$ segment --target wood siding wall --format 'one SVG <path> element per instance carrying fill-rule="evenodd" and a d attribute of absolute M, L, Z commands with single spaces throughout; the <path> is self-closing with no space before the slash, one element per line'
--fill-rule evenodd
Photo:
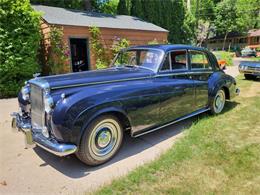
<path fill-rule="evenodd" d="M 163 43 L 167 42 L 168 32 L 147 31 L 141 30 L 119 29 L 104 28 L 100 28 L 101 34 L 101 40 L 104 47 L 106 48 L 110 55 L 112 61 L 112 55 L 111 48 L 115 39 L 118 38 L 125 38 L 130 41 L 130 46 L 140 45 L 144 45 L 156 39 L 158 43 Z M 70 44 L 69 42 L 70 38 L 88 38 L 88 44 L 90 64 L 90 70 L 96 69 L 95 64 L 95 57 L 91 49 L 90 33 L 88 27 L 75 26 L 61 25 L 55 25 L 58 27 L 62 27 L 64 36 L 63 38 L 64 42 L 70 50 Z M 49 45 L 48 38 L 48 34 L 50 30 L 50 25 L 43 21 L 42 20 L 41 26 L 44 42 L 43 40 L 45 51 L 45 58 L 47 58 Z M 70 62 L 64 67 L 67 72 L 71 72 L 71 64 Z"/>
<path fill-rule="evenodd" d="M 110 55 L 111 53 L 111 48 L 115 39 L 118 38 L 125 38 L 129 40 L 131 46 L 138 45 L 143 45 L 155 39 L 160 43 L 165 43 L 167 40 L 168 33 L 166 32 L 158 32 L 146 31 L 136 30 L 122 29 L 100 28 L 101 34 L 101 40 L 103 45 L 109 52 Z M 90 68 L 91 69 L 96 69 L 95 64 L 95 56 L 94 56 L 92 51 L 91 50 L 91 45 L 89 28 L 87 27 L 69 26 L 63 26 L 64 40 L 64 42 L 68 44 L 69 47 L 69 38 L 87 38 L 89 43 L 88 48 L 89 46 Z M 112 59 L 112 54 L 111 57 Z"/>

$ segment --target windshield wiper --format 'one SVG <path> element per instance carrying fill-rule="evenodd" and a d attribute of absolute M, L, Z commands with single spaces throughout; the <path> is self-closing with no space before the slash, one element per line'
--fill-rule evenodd
<path fill-rule="evenodd" d="M 135 68 L 139 68 L 141 66 L 136 65 L 124 64 L 125 67 Z"/>

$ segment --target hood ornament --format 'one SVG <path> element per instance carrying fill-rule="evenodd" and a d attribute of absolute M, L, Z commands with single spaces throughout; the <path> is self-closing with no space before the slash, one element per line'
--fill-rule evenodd
<path fill-rule="evenodd" d="M 36 73 L 32 75 L 34 76 L 32 77 L 37 78 L 39 76 L 40 76 L 41 73 Z"/>

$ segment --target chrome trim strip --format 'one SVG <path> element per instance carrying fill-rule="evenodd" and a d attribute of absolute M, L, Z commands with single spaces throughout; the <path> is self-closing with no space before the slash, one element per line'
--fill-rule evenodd
<path fill-rule="evenodd" d="M 214 72 L 212 71 L 207 71 L 193 72 L 186 71 L 184 72 L 178 72 L 180 73 L 176 72 L 177 73 L 162 74 L 155 75 L 155 77 L 159 77 L 170 76 L 182 75 L 197 74 L 203 74 L 204 73 L 211 74 Z"/>
<path fill-rule="evenodd" d="M 35 85 L 36 85 L 40 87 L 45 90 L 51 89 L 50 88 L 50 86 L 48 82 L 42 78 L 36 77 L 38 78 L 32 79 L 28 82 Z"/>
<path fill-rule="evenodd" d="M 206 108 L 204 109 L 203 109 L 199 111 L 194 112 L 191 114 L 185 116 L 169 123 L 156 128 L 152 129 L 148 131 L 146 131 L 142 133 L 135 135 L 131 135 L 136 138 L 137 137 L 142 136 L 142 135 L 150 133 L 160 129 L 176 123 L 181 121 L 192 117 L 205 112 L 210 110 L 210 108 Z"/>
<path fill-rule="evenodd" d="M 89 83 L 85 83 L 70 85 L 63 86 L 51 87 L 51 89 L 55 89 L 68 88 L 73 87 L 86 86 L 100 84 L 107 84 L 115 82 L 119 82 L 130 81 L 137 80 L 148 79 L 152 78 L 152 76 L 149 76 L 145 77 L 140 77 L 138 78 L 124 79 L 117 80 L 103 81 Z"/>

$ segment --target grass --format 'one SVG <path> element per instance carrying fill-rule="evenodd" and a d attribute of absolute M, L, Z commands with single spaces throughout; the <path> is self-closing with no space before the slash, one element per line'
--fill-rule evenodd
<path fill-rule="evenodd" d="M 205 115 L 184 132 L 185 136 L 178 141 L 172 148 L 152 162 L 138 168 L 128 174 L 128 175 L 115 180 L 109 185 L 104 186 L 93 194 L 98 194 L 258 194 L 260 191 L 260 120 L 260 83 L 244 80 L 241 75 L 237 80 L 241 90 L 241 96 L 237 97 L 234 102 L 227 102 L 226 107 L 223 114 L 216 116 Z"/>

